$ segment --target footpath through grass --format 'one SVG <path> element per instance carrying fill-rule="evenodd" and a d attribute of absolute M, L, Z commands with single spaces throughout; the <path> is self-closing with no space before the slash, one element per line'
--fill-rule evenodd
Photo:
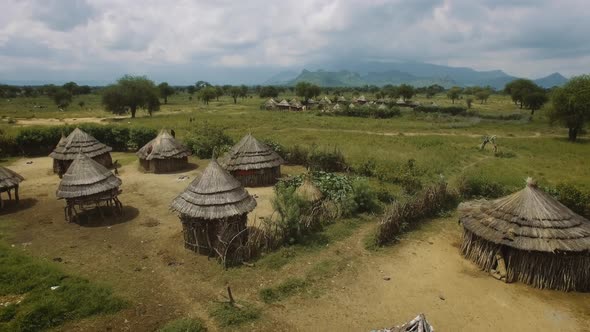
<path fill-rule="evenodd" d="M 93 284 L 86 280 L 78 277 L 66 275 L 54 266 L 23 254 L 0 243 L 0 331 L 38 331 L 57 326 L 67 321 L 79 319 L 99 314 L 115 313 L 126 306 L 126 302 L 114 296 L 109 288 Z"/>

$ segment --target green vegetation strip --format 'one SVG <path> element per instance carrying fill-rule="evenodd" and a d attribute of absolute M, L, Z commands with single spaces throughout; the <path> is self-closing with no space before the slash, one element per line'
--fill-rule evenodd
<path fill-rule="evenodd" d="M 177 319 L 169 322 L 163 327 L 158 332 L 206 332 L 207 329 L 202 321 L 198 319 L 190 318 L 183 318 L 181 319 Z"/>
<path fill-rule="evenodd" d="M 212 304 L 209 310 L 210 316 L 222 327 L 227 327 L 238 326 L 258 319 L 261 313 L 260 309 L 246 302 L 241 302 L 236 305 L 232 305 L 228 303 L 216 303 Z"/>
<path fill-rule="evenodd" d="M 79 319 L 99 314 L 114 313 L 125 307 L 126 303 L 122 300 L 114 297 L 111 290 L 102 286 L 97 286 L 82 278 L 67 275 L 51 265 L 27 256 L 0 244 L 0 298 L 5 304 L 0 307 L 0 331 L 38 331 L 57 326 L 67 321 Z"/>

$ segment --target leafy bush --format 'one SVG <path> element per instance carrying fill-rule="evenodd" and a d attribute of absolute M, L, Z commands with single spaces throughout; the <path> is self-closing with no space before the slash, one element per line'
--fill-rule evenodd
<path fill-rule="evenodd" d="M 368 118 L 373 118 L 384 119 L 396 117 L 401 115 L 400 109 L 396 107 L 392 107 L 380 108 L 375 106 L 365 105 L 364 106 L 350 107 L 344 107 L 340 109 L 332 111 L 332 114 L 339 116 L 359 117 Z"/>
<path fill-rule="evenodd" d="M 501 184 L 493 181 L 482 175 L 474 175 L 472 176 L 463 176 L 458 180 L 457 187 L 460 196 L 465 199 L 478 198 L 497 198 L 506 195 L 509 190 Z"/>
<path fill-rule="evenodd" d="M 422 188 L 422 182 L 420 177 L 426 173 L 425 170 L 417 165 L 415 159 L 410 159 L 406 162 L 398 165 L 393 164 L 387 165 L 377 170 L 376 173 L 377 178 L 382 181 L 400 185 L 405 193 L 412 195 L 421 190 Z"/>
<path fill-rule="evenodd" d="M 363 179 L 354 179 L 352 187 L 352 198 L 355 204 L 354 207 L 354 213 L 370 213 L 378 211 L 380 207 L 377 201 L 377 195 L 370 187 L 367 181 Z"/>
<path fill-rule="evenodd" d="M 315 148 L 309 153 L 307 165 L 312 171 L 339 172 L 348 171 L 349 167 L 346 162 L 344 156 L 340 150 L 335 147 L 333 150 L 323 149 L 319 149 Z"/>
<path fill-rule="evenodd" d="M 354 168 L 354 172 L 362 176 L 365 176 L 370 177 L 375 175 L 376 173 L 376 162 L 374 159 L 370 158 L 369 159 L 360 164 L 359 166 Z"/>
<path fill-rule="evenodd" d="M 302 199 L 295 193 L 296 187 L 287 186 L 284 182 L 279 182 L 275 187 L 275 197 L 272 201 L 273 210 L 278 213 L 277 225 L 283 241 L 287 241 L 291 244 L 295 243 L 308 233 L 312 225 L 307 225 L 303 222 L 305 214 L 309 212 L 310 207 L 310 203 Z"/>
<path fill-rule="evenodd" d="M 4 131 L 0 130 L 0 156 L 9 156 L 18 154 L 19 148 L 15 139 L 15 137 L 6 134 Z"/>
<path fill-rule="evenodd" d="M 262 142 L 266 144 L 268 146 L 275 152 L 285 160 L 286 160 L 286 151 L 284 147 L 279 143 L 270 139 L 263 139 Z"/>
<path fill-rule="evenodd" d="M 459 106 L 451 106 L 447 107 L 437 106 L 419 106 L 414 108 L 414 111 L 418 112 L 427 113 L 440 113 L 447 114 L 455 116 L 459 115 L 462 116 L 466 116 L 467 114 L 467 109 L 464 108 Z"/>
<path fill-rule="evenodd" d="M 169 322 L 163 327 L 158 332 L 206 332 L 207 329 L 202 321 L 197 319 L 182 318 L 184 319 L 177 319 Z"/>
<path fill-rule="evenodd" d="M 553 196 L 563 204 L 573 211 L 578 214 L 586 217 L 590 217 L 590 193 L 579 190 L 575 185 L 568 183 L 560 183 L 554 188 L 545 188 L 545 190 Z"/>
<path fill-rule="evenodd" d="M 133 150 L 137 150 L 139 149 L 152 140 L 156 137 L 158 133 L 155 129 L 144 127 L 132 127 L 129 131 L 128 147 Z"/>
<path fill-rule="evenodd" d="M 293 145 L 295 146 L 289 147 L 284 149 L 284 157 L 286 161 L 290 164 L 301 165 L 308 165 L 308 157 L 310 152 L 309 149 L 298 145 Z"/>
<path fill-rule="evenodd" d="M 457 197 L 448 187 L 446 183 L 440 182 L 428 187 L 416 195 L 409 198 L 403 201 L 396 202 L 388 207 L 377 229 L 374 239 L 376 245 L 382 246 L 396 239 L 397 236 L 413 225 L 426 218 L 430 218 L 444 211 L 455 207 L 457 202 Z"/>
<path fill-rule="evenodd" d="M 260 316 L 260 309 L 246 303 L 240 303 L 240 307 L 232 305 L 228 303 L 215 303 L 209 310 L 210 315 L 212 316 L 221 327 L 229 327 L 236 326 L 258 319 Z"/>
<path fill-rule="evenodd" d="M 384 189 L 380 189 L 382 190 L 377 191 L 376 196 L 379 201 L 386 204 L 390 204 L 394 202 L 395 202 L 396 199 L 395 196 L 388 191 Z"/>
<path fill-rule="evenodd" d="M 186 146 L 197 156 L 202 159 L 212 158 L 214 150 L 218 157 L 229 149 L 234 143 L 233 139 L 225 133 L 221 127 L 212 126 L 205 122 L 202 126 L 194 128 L 188 135 L 185 141 Z"/>
<path fill-rule="evenodd" d="M 270 287 L 261 289 L 260 294 L 261 299 L 266 303 L 272 303 L 277 302 L 293 295 L 301 291 L 307 286 L 307 282 L 305 280 L 298 278 L 290 278 L 275 287 Z"/>
<path fill-rule="evenodd" d="M 64 134 L 68 127 L 60 127 L 54 126 L 52 127 L 29 127 L 21 129 L 16 136 L 15 140 L 21 151 L 26 155 L 45 155 L 50 153 L 58 142 L 63 130 Z"/>

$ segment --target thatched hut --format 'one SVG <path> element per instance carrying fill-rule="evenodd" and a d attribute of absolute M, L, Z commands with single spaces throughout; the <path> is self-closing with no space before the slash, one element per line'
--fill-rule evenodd
<path fill-rule="evenodd" d="M 277 104 L 277 108 L 278 108 L 282 110 L 290 110 L 291 106 L 288 101 L 284 99 L 279 103 Z"/>
<path fill-rule="evenodd" d="M 259 141 L 250 134 L 248 134 L 241 139 L 221 160 L 223 167 L 245 186 L 250 187 L 267 186 L 275 184 L 281 175 L 280 166 L 285 162 L 274 150 L 267 145 Z"/>
<path fill-rule="evenodd" d="M 0 166 L 0 208 L 4 208 L 4 203 L 1 197 L 1 193 L 7 192 L 9 201 L 12 199 L 12 195 L 11 191 L 15 190 L 14 191 L 14 196 L 17 203 L 19 202 L 19 183 L 25 179 L 22 176 L 11 170 L 7 168 Z"/>
<path fill-rule="evenodd" d="M 159 135 L 140 149 L 136 154 L 139 158 L 140 166 L 147 172 L 159 173 L 172 172 L 184 169 L 188 166 L 188 158 L 191 154 L 190 150 L 189 150 L 179 142 L 169 133 L 165 130 L 162 130 Z"/>
<path fill-rule="evenodd" d="M 364 95 L 362 95 L 356 99 L 355 102 L 358 104 L 362 105 L 368 102 L 367 101 L 367 100 Z"/>
<path fill-rule="evenodd" d="M 216 255 L 225 263 L 228 258 L 240 260 L 240 252 L 247 240 L 247 214 L 256 207 L 256 201 L 244 188 L 241 183 L 219 165 L 216 160 L 212 160 L 199 178 L 190 183 L 186 190 L 174 199 L 171 204 L 171 209 L 178 213 L 183 226 L 184 239 L 185 247 L 198 253 L 211 256 Z"/>
<path fill-rule="evenodd" d="M 303 107 L 303 105 L 295 98 L 290 101 L 290 109 L 295 110 L 301 110 Z"/>
<path fill-rule="evenodd" d="M 264 105 L 265 109 L 267 110 L 271 110 L 276 108 L 278 103 L 272 98 L 271 98 L 265 102 Z"/>
<path fill-rule="evenodd" d="M 109 170 L 85 154 L 79 153 L 63 176 L 56 193 L 58 199 L 66 199 L 65 217 L 68 222 L 78 218 L 78 213 L 83 212 L 88 209 L 97 209 L 103 217 L 103 206 L 110 209 L 113 208 L 115 212 L 121 213 L 122 209 L 122 205 L 117 196 L 121 193 L 120 186 L 122 181 Z"/>
<path fill-rule="evenodd" d="M 590 291 L 590 221 L 576 214 L 541 189 L 529 178 L 524 189 L 505 197 L 490 201 L 475 201 L 459 205 L 460 220 L 464 228 L 462 248 L 462 254 L 498 279 L 508 282 L 518 281 L 540 288 L 546 288 L 567 291 Z"/>
<path fill-rule="evenodd" d="M 100 142 L 94 137 L 78 128 L 76 128 L 65 138 L 62 137 L 54 150 L 49 156 L 54 159 L 53 164 L 53 171 L 61 177 L 67 170 L 70 165 L 80 152 L 93 159 L 100 164 L 108 168 L 112 167 L 112 159 L 110 153 L 113 149 Z"/>
<path fill-rule="evenodd" d="M 345 104 L 347 103 L 347 99 L 343 96 L 339 96 L 337 99 L 337 103 L 341 104 Z"/>

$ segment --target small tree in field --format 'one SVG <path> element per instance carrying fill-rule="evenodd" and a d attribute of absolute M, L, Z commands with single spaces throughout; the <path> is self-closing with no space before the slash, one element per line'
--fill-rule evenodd
<path fill-rule="evenodd" d="M 209 102 L 210 101 L 216 98 L 217 94 L 217 90 L 215 87 L 211 86 L 207 86 L 199 90 L 198 94 L 198 98 L 203 101 L 207 106 Z"/>
<path fill-rule="evenodd" d="M 158 86 L 160 97 L 164 99 L 164 103 L 167 104 L 167 98 L 175 93 L 175 91 L 167 82 L 163 82 L 158 85 Z"/>
<path fill-rule="evenodd" d="M 553 108 L 550 114 L 550 121 L 553 123 L 560 123 L 568 128 L 568 137 L 570 141 L 576 141 L 579 133 L 581 132 L 585 124 L 590 118 L 590 75 L 581 75 L 571 79 L 562 87 L 555 90 L 552 97 L 552 104 Z"/>
<path fill-rule="evenodd" d="M 549 99 L 547 95 L 544 91 L 537 91 L 528 94 L 524 96 L 524 98 L 523 102 L 525 106 L 531 110 L 531 117 L 533 116 L 535 111 L 540 109 L 548 100 Z"/>
<path fill-rule="evenodd" d="M 58 88 L 52 95 L 52 97 L 55 103 L 58 107 L 58 108 L 65 109 L 69 106 L 72 101 L 72 93 L 69 91 L 63 88 Z"/>
<path fill-rule="evenodd" d="M 102 97 L 102 102 L 107 110 L 116 114 L 123 114 L 130 112 L 132 118 L 135 118 L 137 109 L 145 109 L 151 116 L 154 111 L 158 111 L 160 106 L 159 97 L 159 91 L 154 82 L 143 76 L 135 76 L 125 75 L 114 84 L 107 87 L 103 90 Z"/>
<path fill-rule="evenodd" d="M 449 89 L 447 93 L 447 97 L 452 100 L 453 105 L 455 101 L 455 100 L 459 99 L 462 89 L 459 87 L 453 87 Z"/>
<path fill-rule="evenodd" d="M 406 84 L 403 84 L 399 86 L 398 91 L 397 91 L 404 101 L 409 100 L 414 96 L 415 92 L 415 91 L 414 87 Z"/>
<path fill-rule="evenodd" d="M 491 91 L 488 89 L 483 88 L 485 89 L 481 89 L 475 93 L 475 97 L 479 100 L 481 104 L 487 103 L 487 101 L 491 94 Z"/>
<path fill-rule="evenodd" d="M 239 88 L 241 87 L 233 86 L 230 88 L 229 89 L 229 93 L 230 95 L 233 99 L 235 105 L 237 102 L 237 98 L 241 96 L 242 92 L 243 91 Z"/>

